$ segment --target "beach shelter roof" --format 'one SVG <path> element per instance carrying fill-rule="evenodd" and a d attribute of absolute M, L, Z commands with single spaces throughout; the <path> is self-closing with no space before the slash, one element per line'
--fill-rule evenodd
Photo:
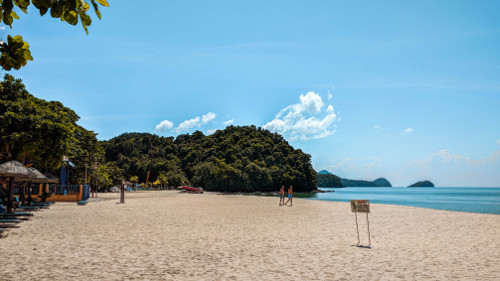
<path fill-rule="evenodd" d="M 37 183 L 47 182 L 48 180 L 48 178 L 43 174 L 35 168 L 33 167 L 29 167 L 28 169 L 32 175 L 31 182 L 39 182 Z"/>
<path fill-rule="evenodd" d="M 31 178 L 34 176 L 33 175 L 24 165 L 17 161 L 13 160 L 6 162 L 0 164 L 0 176 L 5 177 L 14 177 L 17 179 L 26 179 Z"/>
<path fill-rule="evenodd" d="M 58 183 L 59 181 L 59 179 L 55 176 L 52 174 L 48 172 L 44 172 L 43 174 L 47 177 L 47 182 L 50 183 Z"/>

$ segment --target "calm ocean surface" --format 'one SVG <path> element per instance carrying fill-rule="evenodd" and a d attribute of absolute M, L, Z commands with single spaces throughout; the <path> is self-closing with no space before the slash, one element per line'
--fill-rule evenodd
<path fill-rule="evenodd" d="M 318 193 L 307 199 L 329 201 L 337 201 L 348 202 L 352 199 L 369 199 L 371 203 L 401 205 L 447 210 L 482 213 L 500 214 L 500 188 L 490 188 L 468 187 L 453 188 L 449 187 L 425 188 L 415 188 L 393 187 L 389 188 L 375 187 L 349 187 L 345 188 L 318 188 L 325 191 L 332 190 L 336 191 L 329 193 Z"/>

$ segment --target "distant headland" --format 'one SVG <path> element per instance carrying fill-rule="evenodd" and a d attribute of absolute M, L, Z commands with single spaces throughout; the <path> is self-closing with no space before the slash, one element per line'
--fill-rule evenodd
<path fill-rule="evenodd" d="M 325 170 L 321 170 L 323 171 L 318 172 L 317 185 L 319 187 L 392 187 L 391 183 L 387 179 L 383 178 L 379 178 L 373 181 L 360 180 L 356 180 L 341 178 Z"/>
<path fill-rule="evenodd" d="M 392 187 L 392 185 L 387 179 L 383 178 L 379 178 L 373 181 L 361 180 L 355 180 L 342 178 L 335 175 L 325 170 L 318 171 L 317 184 L 318 187 Z M 425 181 L 420 181 L 416 183 L 409 186 L 410 187 L 435 187 L 433 183 L 427 180 Z"/>
<path fill-rule="evenodd" d="M 420 181 L 416 183 L 409 186 L 410 187 L 435 187 L 433 183 L 429 181 Z"/>

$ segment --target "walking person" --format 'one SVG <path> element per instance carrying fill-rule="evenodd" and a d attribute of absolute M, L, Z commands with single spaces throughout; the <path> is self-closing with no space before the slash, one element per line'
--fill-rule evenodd
<path fill-rule="evenodd" d="M 292 199 L 293 195 L 292 186 L 291 184 L 288 190 L 288 200 L 285 204 L 286 206 L 288 202 L 290 202 L 290 206 L 294 205 L 292 204 L 293 200 Z"/>
<path fill-rule="evenodd" d="M 283 205 L 285 201 L 284 194 L 284 188 L 285 188 L 283 184 L 280 190 L 280 199 L 279 206 L 282 206 Z"/>

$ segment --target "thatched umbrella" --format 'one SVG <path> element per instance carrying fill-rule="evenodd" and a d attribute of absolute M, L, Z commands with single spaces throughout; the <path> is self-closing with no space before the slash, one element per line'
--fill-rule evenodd
<path fill-rule="evenodd" d="M 11 160 L 0 164 L 0 177 L 8 177 L 23 178 L 27 179 L 32 177 L 32 175 L 28 169 L 24 165 L 19 162 L 14 160 Z"/>
<path fill-rule="evenodd" d="M 47 177 L 47 182 L 50 183 L 55 183 L 55 184 L 59 183 L 59 179 L 55 176 L 52 174 L 48 172 L 44 172 L 43 174 Z"/>
<path fill-rule="evenodd" d="M 30 172 L 32 176 L 29 181 L 28 188 L 28 201 L 30 205 L 31 205 L 33 201 L 31 197 L 31 196 L 32 183 L 39 183 L 39 184 L 48 182 L 48 178 L 38 170 L 36 168 L 32 167 L 28 167 L 28 169 Z M 24 193 L 23 195 L 23 202 L 24 200 Z"/>
<path fill-rule="evenodd" d="M 35 168 L 34 167 L 30 167 L 26 169 L 28 169 L 32 175 L 32 178 L 30 178 L 30 182 L 37 183 L 44 183 L 48 182 L 48 177 Z"/>
<path fill-rule="evenodd" d="M 33 175 L 24 165 L 19 162 L 14 160 L 11 160 L 0 164 L 0 177 L 6 177 L 10 179 L 7 189 L 7 199 L 6 203 L 8 212 L 12 211 L 13 201 L 12 203 L 13 191 L 13 184 L 15 180 L 25 180 L 33 177 Z"/>

